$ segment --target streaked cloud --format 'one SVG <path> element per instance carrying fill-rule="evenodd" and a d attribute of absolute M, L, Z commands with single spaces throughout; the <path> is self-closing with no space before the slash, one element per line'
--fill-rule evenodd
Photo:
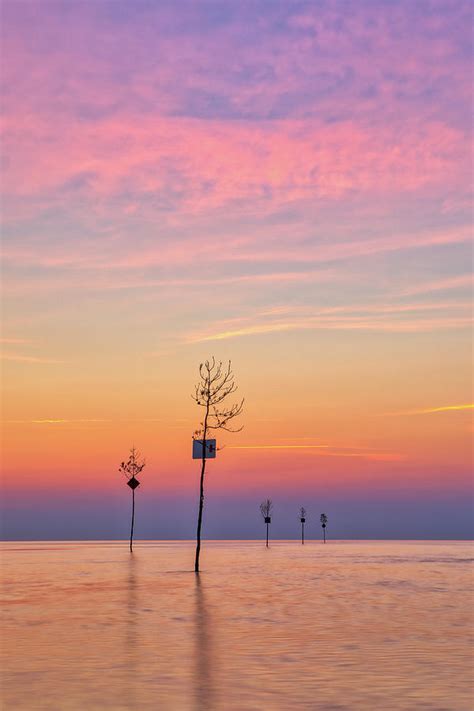
<path fill-rule="evenodd" d="M 240 323 L 240 328 L 229 328 L 206 334 L 193 334 L 188 337 L 188 342 L 217 341 L 255 335 L 261 335 L 285 331 L 310 330 L 372 330 L 397 333 L 402 332 L 423 331 L 469 327 L 472 323 L 472 308 L 469 300 L 459 302 L 440 302 L 401 304 L 368 304 L 336 306 L 319 309 L 308 307 L 282 307 L 236 320 Z M 421 318 L 419 313 L 434 312 L 433 316 Z M 436 312 L 442 313 L 447 311 L 452 313 L 447 317 L 440 316 Z"/>
<path fill-rule="evenodd" d="M 436 407 L 419 409 L 410 410 L 390 413 L 386 413 L 386 415 L 391 416 L 420 415 L 450 412 L 469 411 L 474 409 L 474 405 L 472 402 L 467 404 L 449 405 L 445 405 Z"/>
<path fill-rule="evenodd" d="M 111 422 L 111 420 L 101 419 L 86 419 L 42 419 L 20 420 L 3 420 L 2 423 L 5 424 L 29 424 L 52 425 L 70 424 L 81 423 L 98 423 Z"/>
<path fill-rule="evenodd" d="M 31 419 L 23 420 L 19 419 L 13 420 L 2 420 L 2 424 L 44 424 L 48 425 L 65 424 L 96 423 L 122 423 L 126 422 L 133 423 L 189 423 L 191 420 L 181 419 L 147 418 L 76 418 L 72 419 L 56 418 L 46 418 L 44 419 Z"/>
<path fill-rule="evenodd" d="M 41 356 L 27 355 L 8 353 L 0 353 L 0 359 L 8 361 L 23 363 L 40 364 L 63 364 L 68 361 Z"/>
<path fill-rule="evenodd" d="M 326 444 L 259 444 L 257 445 L 226 445 L 225 449 L 240 450 L 316 450 L 314 454 L 325 457 L 351 458 L 362 459 L 377 461 L 401 461 L 406 457 L 399 453 L 372 450 L 367 448 L 357 451 L 358 448 L 347 448 Z"/>
<path fill-rule="evenodd" d="M 409 287 L 400 292 L 400 295 L 407 296 L 432 292 L 458 289 L 468 287 L 472 287 L 474 282 L 474 274 L 464 274 L 444 279 L 438 280 L 415 285 Z"/>
<path fill-rule="evenodd" d="M 125 235 L 112 241 L 102 240 L 82 250 L 78 250 L 72 245 L 54 242 L 49 244 L 42 241 L 19 247 L 14 243 L 4 245 L 4 259 L 7 264 L 18 265 L 33 265 L 56 270 L 73 268 L 81 271 L 106 269 L 126 272 L 160 266 L 176 267 L 195 263 L 197 259 L 205 260 L 205 264 L 212 264 L 221 268 L 227 262 L 238 264 L 280 263 L 289 264 L 302 263 L 313 266 L 313 275 L 318 276 L 314 268 L 318 264 L 369 259 L 380 255 L 439 246 L 469 243 L 473 239 L 470 225 L 460 227 L 422 231 L 413 231 L 387 236 L 380 234 L 376 238 L 322 241 L 322 235 L 315 234 L 308 243 L 308 227 L 299 230 L 288 239 L 288 228 L 261 229 L 253 230 L 251 236 L 229 238 L 223 244 L 220 237 L 197 236 L 167 239 L 160 235 L 150 247 L 148 237 L 139 249 L 133 248 Z M 152 285 L 159 286 L 168 283 L 179 285 L 206 283 L 212 281 L 196 275 L 191 277 L 153 280 Z M 112 288 L 126 287 L 130 277 L 123 282 L 123 274 L 111 281 L 110 271 L 105 285 L 110 284 Z M 242 274 L 230 278 L 236 280 L 269 279 L 273 278 L 264 274 L 256 275 Z M 131 282 L 138 286 L 150 281 L 146 279 Z M 274 270 L 274 280 L 282 279 Z M 295 276 L 296 272 L 284 271 L 288 275 Z M 220 278 L 214 274 L 213 279 L 218 283 Z M 100 282 L 96 282 L 96 288 L 100 287 Z M 91 280 L 92 289 L 95 283 Z"/>
<path fill-rule="evenodd" d="M 68 275 L 58 275 L 53 279 L 46 281 L 40 278 L 23 283 L 9 281 L 4 286 L 4 292 L 9 294 L 22 293 L 46 293 L 52 291 L 76 291 L 80 288 L 93 293 L 103 291 L 133 291 L 137 292 L 167 289 L 174 289 L 201 290 L 206 287 L 217 287 L 224 286 L 229 287 L 251 286 L 271 288 L 274 284 L 290 284 L 295 282 L 318 283 L 340 280 L 344 278 L 343 274 L 335 269 L 317 269 L 294 271 L 277 271 L 257 273 L 244 273 L 236 275 L 220 276 L 205 278 L 194 275 L 179 277 L 155 279 L 125 276 L 118 270 L 107 271 L 105 277 L 98 278 L 95 267 L 92 274 L 77 273 Z M 27 341 L 19 339 L 4 339 L 2 343 L 26 343 Z"/>
<path fill-rule="evenodd" d="M 318 445 L 310 444 L 284 444 L 280 445 L 272 444 L 267 445 L 234 445 L 226 446 L 226 448 L 231 449 L 324 449 L 329 447 L 329 445 L 322 444 Z"/>

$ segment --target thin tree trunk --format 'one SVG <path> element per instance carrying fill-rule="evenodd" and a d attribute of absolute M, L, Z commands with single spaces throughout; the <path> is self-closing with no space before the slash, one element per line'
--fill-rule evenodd
<path fill-rule="evenodd" d="M 199 563 L 201 543 L 201 532 L 203 511 L 204 497 L 204 479 L 206 459 L 203 457 L 202 464 L 200 482 L 200 495 L 199 508 L 197 530 L 197 539 L 195 559 L 195 572 L 198 573 L 199 571 Z M 205 448 L 205 440 L 203 440 L 203 452 Z"/>
<path fill-rule="evenodd" d="M 304 523 L 302 523 L 302 543 L 304 546 Z"/>
<path fill-rule="evenodd" d="M 324 543 L 326 543 L 326 537 L 325 528 L 323 528 L 323 531 Z"/>
<path fill-rule="evenodd" d="M 203 425 L 202 454 L 202 461 L 200 483 L 200 490 L 199 511 L 198 515 L 196 552 L 195 557 L 195 573 L 199 573 L 199 565 L 201 542 L 201 532 L 203 512 L 204 496 L 204 479 L 206 463 L 206 457 L 207 427 L 209 411 L 209 404 L 207 404 L 206 413 Z"/>
<path fill-rule="evenodd" d="M 130 543 L 130 552 L 132 552 L 133 546 L 133 538 L 134 526 L 135 504 L 135 490 L 132 490 L 132 515 L 131 522 Z"/>
<path fill-rule="evenodd" d="M 268 549 L 269 545 L 269 525 L 267 522 L 266 527 L 266 546 Z"/>

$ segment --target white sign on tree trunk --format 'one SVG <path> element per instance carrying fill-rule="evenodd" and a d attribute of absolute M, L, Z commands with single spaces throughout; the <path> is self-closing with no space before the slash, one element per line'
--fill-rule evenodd
<path fill-rule="evenodd" d="M 205 455 L 205 459 L 212 458 L 216 458 L 216 439 L 206 439 Z M 193 439 L 193 450 L 192 455 L 193 459 L 203 459 L 203 440 Z"/>

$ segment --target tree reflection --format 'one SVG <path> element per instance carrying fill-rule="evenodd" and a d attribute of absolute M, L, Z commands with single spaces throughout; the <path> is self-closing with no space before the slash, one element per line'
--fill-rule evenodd
<path fill-rule="evenodd" d="M 124 699 L 126 707 L 132 708 L 136 708 L 137 702 L 137 675 L 139 671 L 138 664 L 138 658 L 139 654 L 138 645 L 138 632 L 137 628 L 138 618 L 137 565 L 138 567 L 138 560 L 132 552 L 128 560 L 128 570 L 125 589 L 126 600 L 125 607 L 126 613 L 125 636 L 125 653 L 126 667 L 124 670 Z"/>
<path fill-rule="evenodd" d="M 206 599 L 199 574 L 196 576 L 195 599 L 195 693 L 196 709 L 199 711 L 212 711 L 215 703 L 212 674 L 213 673 L 212 658 L 212 638 L 210 628 L 210 621 L 208 611 L 206 604 Z"/>

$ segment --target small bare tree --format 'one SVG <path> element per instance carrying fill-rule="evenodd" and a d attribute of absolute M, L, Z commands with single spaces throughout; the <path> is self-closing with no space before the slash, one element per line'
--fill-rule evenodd
<path fill-rule="evenodd" d="M 202 451 L 200 485 L 200 492 L 195 561 L 195 572 L 199 574 L 199 565 L 201 542 L 201 534 L 204 499 L 204 480 L 207 457 L 207 440 L 211 431 L 220 429 L 229 432 L 239 432 L 243 427 L 234 429 L 231 425 L 232 421 L 242 413 L 244 400 L 230 405 L 225 402 L 229 396 L 236 392 L 237 388 L 235 383 L 230 360 L 225 368 L 221 362 L 216 362 L 213 356 L 211 360 L 207 360 L 199 365 L 199 381 L 195 387 L 195 391 L 191 396 L 199 406 L 204 409 L 204 417 L 201 423 L 201 428 L 194 433 L 194 438 L 201 440 Z"/>
<path fill-rule="evenodd" d="M 260 511 L 266 525 L 266 546 L 268 549 L 269 543 L 269 525 L 271 522 L 271 514 L 273 506 L 272 502 L 269 498 L 260 504 Z"/>
<path fill-rule="evenodd" d="M 300 509 L 300 520 L 302 529 L 301 533 L 302 539 L 302 544 L 304 544 L 304 527 L 306 520 L 306 510 L 303 506 Z"/>
<path fill-rule="evenodd" d="M 136 477 L 142 471 L 146 464 L 145 459 L 141 460 L 141 455 L 133 446 L 130 451 L 130 455 L 128 461 L 120 463 L 119 471 L 126 476 L 128 485 L 131 489 L 132 493 L 132 514 L 131 521 L 130 544 L 130 550 L 132 553 L 133 545 L 134 519 L 135 517 L 135 490 L 139 485 L 140 483 Z"/>
<path fill-rule="evenodd" d="M 327 515 L 323 512 L 320 516 L 320 521 L 322 526 L 323 532 L 323 538 L 325 544 L 326 542 L 326 534 L 325 532 L 328 519 Z"/>

